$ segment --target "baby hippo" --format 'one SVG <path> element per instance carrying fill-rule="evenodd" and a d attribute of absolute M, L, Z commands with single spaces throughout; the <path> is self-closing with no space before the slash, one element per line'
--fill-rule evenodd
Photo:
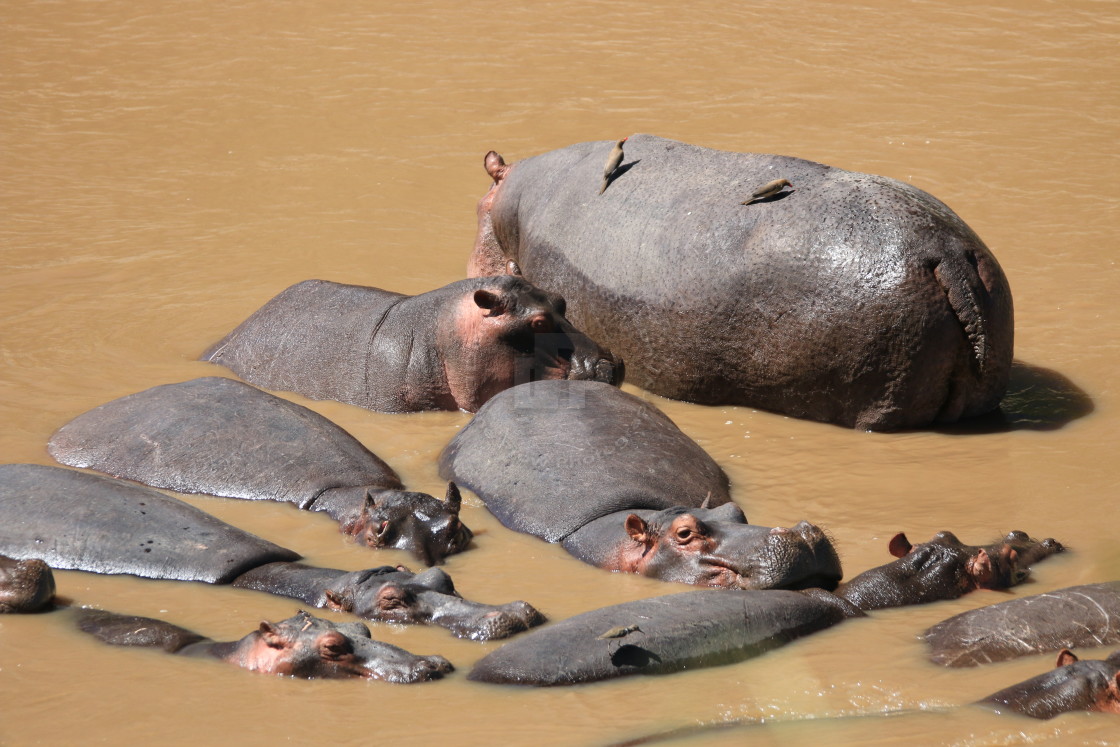
<path fill-rule="evenodd" d="M 80 629 L 111 645 L 156 648 L 179 655 L 219 659 L 251 671 L 303 678 L 365 678 L 397 683 L 410 683 L 437 679 L 453 670 L 452 665 L 441 656 L 417 656 L 395 646 L 371 639 L 369 629 L 360 622 L 337 623 L 313 616 L 302 610 L 293 617 L 277 623 L 262 622 L 257 630 L 237 641 L 216 642 L 170 623 L 150 618 L 124 615 L 92 609 L 79 610 L 78 623 Z"/>
<path fill-rule="evenodd" d="M 1120 651 L 1114 652 L 1106 660 L 1081 660 L 1066 648 L 1058 655 L 1055 669 L 994 693 L 978 703 L 1000 712 L 1012 711 L 1038 719 L 1048 719 L 1063 713 L 1074 711 L 1095 711 L 1120 714 Z"/>
<path fill-rule="evenodd" d="M 292 391 L 314 399 L 331 399 L 383 412 L 462 409 L 473 413 L 494 395 L 519 383 L 549 379 L 588 379 L 619 385 L 623 375 L 620 361 L 566 321 L 564 299 L 541 290 L 517 276 L 467 279 L 414 297 L 378 289 L 316 280 L 304 281 L 285 290 L 202 355 L 202 360 L 224 365 L 246 381 L 268 389 Z"/>
<path fill-rule="evenodd" d="M 56 587 L 52 571 L 45 561 L 38 559 L 16 560 L 0 554 L 0 613 L 24 613 L 40 611 L 50 606 L 54 597 Z"/>

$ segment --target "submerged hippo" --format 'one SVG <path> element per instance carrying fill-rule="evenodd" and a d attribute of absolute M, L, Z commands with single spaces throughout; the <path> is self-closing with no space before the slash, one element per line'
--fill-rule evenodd
<path fill-rule="evenodd" d="M 737 404 L 864 429 L 885 430 L 920 427 L 984 413 L 996 408 L 1008 384 L 1013 348 L 1013 308 L 1009 285 L 994 256 L 972 230 L 944 204 L 922 191 L 894 179 L 846 171 L 792 157 L 715 151 L 639 133 L 627 138 L 625 159 L 604 194 L 597 196 L 604 160 L 614 141 L 582 143 L 507 165 L 497 153 L 487 153 L 484 166 L 495 182 L 478 207 L 478 235 L 467 273 L 473 277 L 517 272 L 546 291 L 565 294 L 571 321 L 626 360 L 630 382 L 666 397 L 705 404 Z M 796 186 L 745 206 L 743 199 L 778 177 Z"/>
<path fill-rule="evenodd" d="M 378 289 L 316 280 L 305 281 L 286 289 L 202 355 L 202 359 L 228 367 L 244 380 L 268 389 L 292 391 L 316 399 L 331 399 L 382 412 L 461 409 L 474 412 L 493 395 L 517 383 L 538 379 L 589 379 L 620 384 L 623 368 L 613 356 L 575 328 L 564 318 L 565 304 L 561 297 L 540 291 L 522 278 L 467 279 L 421 295 L 409 296 Z"/>
<path fill-rule="evenodd" d="M 223 497 L 291 502 L 303 510 L 324 512 L 339 521 L 341 530 L 367 546 L 409 550 L 429 566 L 465 549 L 473 534 L 459 519 L 460 495 L 452 483 L 443 502 L 427 494 L 404 491 L 396 472 L 343 429 L 307 408 L 230 379 L 211 377 L 157 387 L 109 402 L 72 420 L 53 435 L 47 449 L 59 462 L 186 493 L 204 493 Z"/>
<path fill-rule="evenodd" d="M 902 532 L 896 535 L 889 542 L 888 549 L 898 560 L 864 572 L 844 583 L 836 593 L 862 610 L 880 609 L 957 598 L 976 589 L 1007 589 L 1022 582 L 1027 576 L 1031 565 L 1065 548 L 1051 537 L 1041 541 L 1032 540 L 1025 532 L 1013 531 L 1000 542 L 986 546 L 971 546 L 963 544 L 952 532 L 939 532 L 930 542 L 913 546 Z"/>
<path fill-rule="evenodd" d="M 349 572 L 297 564 L 298 554 L 229 525 L 180 500 L 140 485 L 57 467 L 23 464 L 0 465 L 0 552 L 16 558 L 41 557 L 53 568 L 232 585 L 299 599 L 312 606 L 345 611 L 367 619 L 401 623 L 428 623 L 443 626 L 459 637 L 483 640 L 506 637 L 543 622 L 543 615 L 523 601 L 494 607 L 460 598 L 447 574 L 436 567 L 417 575 L 401 568 L 385 567 Z"/>
<path fill-rule="evenodd" d="M 934 625 L 923 635 L 930 649 L 930 659 L 936 663 L 952 667 L 966 667 L 1007 660 L 1030 654 L 1059 651 L 1064 648 L 1103 646 L 1120 643 L 1120 581 L 1069 587 L 1015 599 L 962 613 Z"/>
<path fill-rule="evenodd" d="M 258 629 L 237 641 L 217 642 L 170 623 L 146 617 L 124 615 L 92 609 L 78 611 L 78 627 L 110 645 L 154 648 L 178 655 L 218 659 L 250 671 L 304 678 L 365 678 L 397 683 L 412 683 L 437 679 L 454 670 L 452 665 L 442 656 L 418 656 L 396 646 L 371 639 L 368 627 L 359 622 L 337 623 L 302 612 L 278 623 L 262 621 Z"/>
<path fill-rule="evenodd" d="M 849 604 L 822 590 L 792 591 L 697 590 L 635 601 L 598 609 L 543 627 L 486 655 L 472 670 L 468 679 L 493 683 L 547 686 L 577 684 L 637 674 L 659 674 L 742 661 L 861 613 Z"/>
<path fill-rule="evenodd" d="M 1120 651 L 1115 652 L 1104 660 L 1081 660 L 1066 648 L 1058 655 L 1055 669 L 994 693 L 979 701 L 980 705 L 992 708 L 998 712 L 1013 712 L 1040 719 L 1048 719 L 1063 713 L 1075 711 L 1095 711 L 1120 714 Z"/>
<path fill-rule="evenodd" d="M 604 569 L 637 573 L 669 581 L 730 588 L 834 588 L 841 577 L 840 563 L 832 545 L 820 529 L 803 521 L 789 529 L 749 525 L 741 509 L 730 501 L 727 477 L 709 456 L 655 407 L 615 388 L 596 382 L 541 381 L 515 387 L 492 398 L 444 449 L 440 459 L 441 475 L 473 490 L 504 525 L 561 545 L 579 559 Z"/>
<path fill-rule="evenodd" d="M 56 589 L 53 573 L 47 563 L 38 558 L 28 558 L 20 561 L 0 554 L 0 613 L 25 613 L 36 612 L 51 607 Z"/>

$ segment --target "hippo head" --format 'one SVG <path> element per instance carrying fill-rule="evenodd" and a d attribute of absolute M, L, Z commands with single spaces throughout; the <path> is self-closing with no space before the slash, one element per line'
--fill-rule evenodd
<path fill-rule="evenodd" d="M 953 533 L 946 531 L 937 534 L 927 543 L 912 545 L 903 533 L 896 534 L 887 545 L 897 561 L 861 573 L 846 584 L 837 594 L 864 610 L 901 606 L 957 598 L 975 589 L 1006 589 L 1023 581 L 1029 573 L 1029 564 L 1063 550 L 1062 545 L 1052 538 L 1036 542 L 1023 532 L 1011 532 L 1003 541 L 987 546 L 971 546 L 963 544 Z"/>
<path fill-rule="evenodd" d="M 460 520 L 461 495 L 454 482 L 449 482 L 444 502 L 426 494 L 394 490 L 369 489 L 359 515 L 340 524 L 341 531 L 354 537 L 356 541 L 372 548 L 393 548 L 410 551 L 426 565 L 440 564 L 448 555 L 464 551 L 474 535 Z"/>
<path fill-rule="evenodd" d="M 477 603 L 459 597 L 449 576 L 440 569 L 433 568 L 415 575 L 403 567 L 382 567 L 347 574 L 334 580 L 324 592 L 322 607 L 351 613 L 363 618 L 387 622 L 436 624 L 449 629 L 458 637 L 482 641 L 503 638 L 543 623 L 545 618 L 532 606 L 520 601 L 498 606 Z"/>
<path fill-rule="evenodd" d="M 713 509 L 690 509 L 679 507 L 656 512 L 631 513 L 626 518 L 624 526 L 631 542 L 620 553 L 620 569 L 665 580 L 705 586 L 742 589 L 801 589 L 819 587 L 830 590 L 835 588 L 842 574 L 839 559 L 830 541 L 818 527 L 803 521 L 790 528 L 769 528 L 747 524 L 741 509 L 732 502 Z"/>
<path fill-rule="evenodd" d="M 538 380 L 561 379 L 590 379 L 620 386 L 624 375 L 621 361 L 571 325 L 565 317 L 566 306 L 563 297 L 547 293 L 518 276 L 477 278 L 460 301 L 450 305 L 451 319 L 440 319 L 437 335 L 437 346 L 444 362 L 446 377 L 452 398 L 460 409 L 474 412 L 494 395 L 517 384 Z"/>
<path fill-rule="evenodd" d="M 0 555 L 0 613 L 23 613 L 39 611 L 50 605 L 56 590 L 53 574 L 46 562 L 40 559 L 16 560 Z"/>
<path fill-rule="evenodd" d="M 261 622 L 259 629 L 237 643 L 232 661 L 250 670 L 305 678 L 344 678 L 361 677 L 399 683 L 408 683 L 436 679 L 453 670 L 450 662 L 439 656 L 416 656 L 400 648 L 371 639 L 369 629 L 362 623 L 336 623 L 300 611 L 296 616 L 277 623 Z"/>
<path fill-rule="evenodd" d="M 1058 653 L 1055 669 L 999 691 L 979 701 L 979 705 L 989 707 L 1001 713 L 1011 711 L 1039 719 L 1049 719 L 1062 713 L 1074 711 L 1095 711 L 1120 714 L 1120 652 L 1115 652 L 1105 660 L 1082 661 L 1067 648 Z"/>

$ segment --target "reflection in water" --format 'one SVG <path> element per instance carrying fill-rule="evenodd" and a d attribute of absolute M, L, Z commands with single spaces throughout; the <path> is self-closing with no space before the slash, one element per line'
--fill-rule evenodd
<path fill-rule="evenodd" d="M 1012 365 L 1008 389 L 998 409 L 986 415 L 950 425 L 937 428 L 937 432 L 957 434 L 986 434 L 1018 430 L 1056 430 L 1093 412 L 1094 406 L 1092 398 L 1064 375 L 1052 370 L 1016 361 Z"/>

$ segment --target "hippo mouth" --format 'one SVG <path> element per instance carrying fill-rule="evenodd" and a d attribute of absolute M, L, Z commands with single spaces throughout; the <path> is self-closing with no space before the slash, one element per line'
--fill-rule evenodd
<path fill-rule="evenodd" d="M 615 386 L 622 386 L 625 374 L 625 366 L 623 360 L 608 353 L 605 357 L 593 358 L 572 358 L 565 378 L 569 380 L 587 380 L 605 383 Z"/>

